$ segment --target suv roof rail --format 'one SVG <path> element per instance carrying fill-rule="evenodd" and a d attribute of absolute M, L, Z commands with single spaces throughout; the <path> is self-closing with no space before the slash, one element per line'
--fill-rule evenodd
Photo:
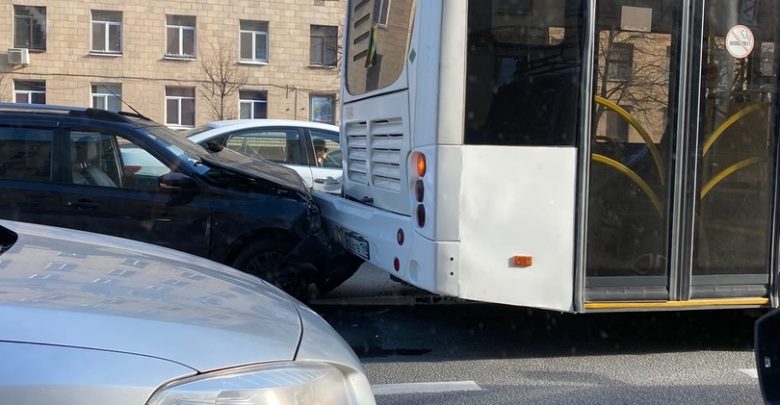
<path fill-rule="evenodd" d="M 59 113 L 64 115 L 77 116 L 81 116 L 98 119 L 106 121 L 132 123 L 129 117 L 151 120 L 143 115 L 133 113 L 123 112 L 118 113 L 100 109 L 68 106 L 41 104 L 9 103 L 0 103 L 0 111 L 9 111 L 43 113 Z"/>
<path fill-rule="evenodd" d="M 82 107 L 63 106 L 59 105 L 39 104 L 17 103 L 0 103 L 0 111 L 21 111 L 44 112 L 58 112 L 63 113 L 82 112 L 86 109 Z"/>
<path fill-rule="evenodd" d="M 133 112 L 122 111 L 118 112 L 119 115 L 124 116 L 142 119 L 150 121 L 152 121 L 151 119 L 139 113 Z"/>

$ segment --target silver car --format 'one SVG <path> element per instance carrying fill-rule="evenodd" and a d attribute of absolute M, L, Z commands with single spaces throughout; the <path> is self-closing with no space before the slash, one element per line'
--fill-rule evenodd
<path fill-rule="evenodd" d="M 375 404 L 372 392 L 358 358 L 332 328 L 314 312 L 262 280 L 198 257 L 146 244 L 82 232 L 0 220 L 0 360 L 0 402 L 11 404 L 202 404 Z"/>
<path fill-rule="evenodd" d="M 244 119 L 212 122 L 187 132 L 188 140 L 208 148 L 210 144 L 225 147 L 253 158 L 259 158 L 282 164 L 296 171 L 311 190 L 329 193 L 340 194 L 343 177 L 342 162 L 342 153 L 339 142 L 339 127 L 332 125 L 314 122 L 289 120 L 261 119 Z"/>

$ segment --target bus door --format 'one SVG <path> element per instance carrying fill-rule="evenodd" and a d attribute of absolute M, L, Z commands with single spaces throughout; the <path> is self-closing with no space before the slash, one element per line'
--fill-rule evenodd
<path fill-rule="evenodd" d="M 777 242 L 775 215 L 777 203 L 777 98 L 779 1 L 773 0 L 596 0 L 595 36 L 592 79 L 592 116 L 589 138 L 585 142 L 589 171 L 584 189 L 583 253 L 584 287 L 582 297 L 585 310 L 667 307 L 765 306 L 773 295 L 770 289 L 777 267 L 774 253 Z"/>

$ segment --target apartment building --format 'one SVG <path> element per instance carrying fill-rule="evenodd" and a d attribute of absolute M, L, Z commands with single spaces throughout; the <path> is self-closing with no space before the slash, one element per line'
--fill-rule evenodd
<path fill-rule="evenodd" d="M 16 0 L 0 5 L 0 39 L 6 42 L 0 49 L 0 100 L 22 103 L 42 103 L 90 107 L 137 112 L 176 129 L 192 128 L 218 118 L 272 118 L 297 119 L 336 123 L 339 82 L 340 41 L 345 11 L 345 0 L 135 0 L 131 2 L 120 0 L 89 1 L 85 0 Z"/>

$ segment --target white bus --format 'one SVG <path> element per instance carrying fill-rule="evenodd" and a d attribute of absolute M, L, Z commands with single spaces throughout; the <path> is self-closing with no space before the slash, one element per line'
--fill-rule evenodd
<path fill-rule="evenodd" d="M 318 196 L 330 231 L 350 250 L 402 280 L 435 293 L 474 300 L 573 312 L 719 308 L 778 307 L 778 246 L 778 94 L 780 0 L 349 0 L 344 40 L 341 131 L 345 175 L 343 197 Z"/>

